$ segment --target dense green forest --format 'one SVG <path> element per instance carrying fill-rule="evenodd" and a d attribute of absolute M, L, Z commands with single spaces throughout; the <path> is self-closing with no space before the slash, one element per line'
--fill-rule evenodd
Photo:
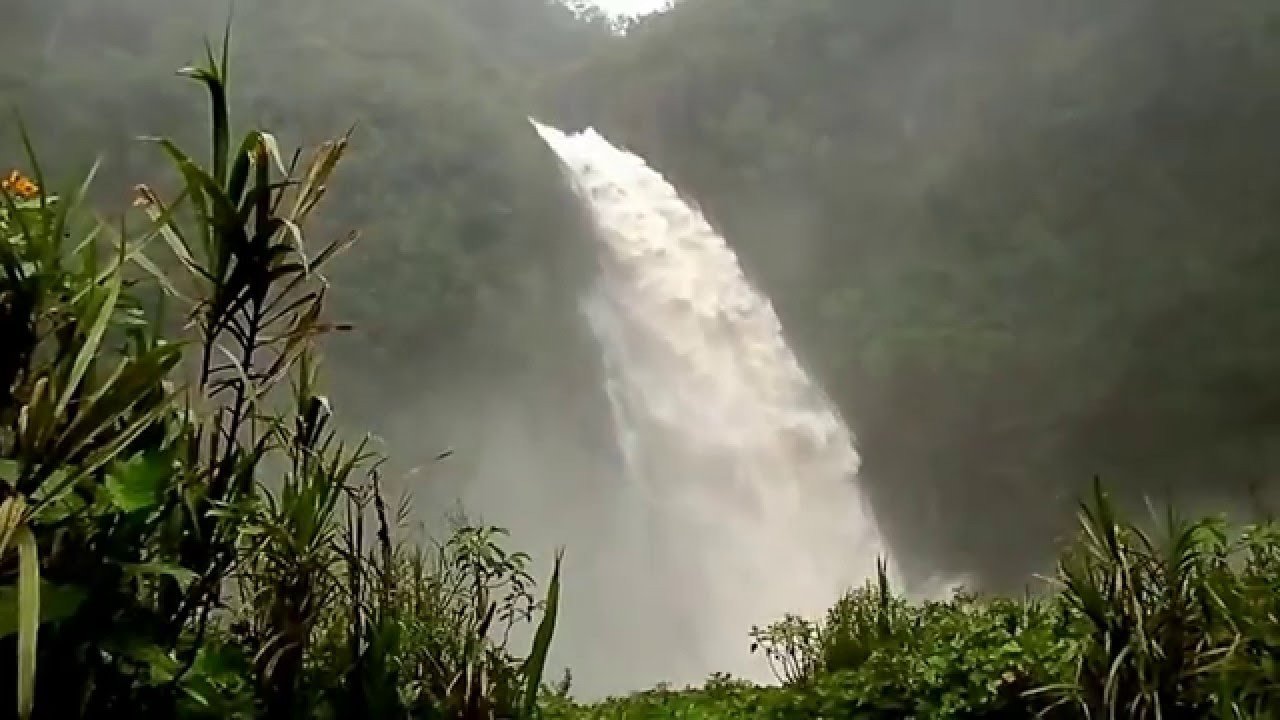
<path fill-rule="evenodd" d="M 370 5 L 300 0 L 237 3 L 229 88 L 234 143 L 258 127 L 310 148 L 354 127 L 324 204 L 307 217 L 308 254 L 357 229 L 364 238 L 326 266 L 325 316 L 346 328 L 324 341 L 336 417 L 315 388 L 310 345 L 319 317 L 286 313 L 298 354 L 272 374 L 247 342 L 241 369 L 198 361 L 218 336 L 219 282 L 172 287 L 191 274 L 181 253 L 111 255 L 135 241 L 175 249 L 167 230 L 209 237 L 206 271 L 247 232 L 297 262 L 275 223 L 293 219 L 253 202 L 286 190 L 271 185 L 269 144 L 250 133 L 245 153 L 207 156 L 208 115 L 174 74 L 227 19 L 227 7 L 193 0 L 54 0 L 0 8 L 0 103 L 18 108 L 42 164 L 36 184 L 6 183 L 1 327 L 19 353 L 0 367 L 0 702 L 54 718 L 125 709 L 140 717 L 864 717 L 1073 717 L 1119 709 L 1143 717 L 1275 718 L 1277 554 L 1274 528 L 1172 521 L 1162 533 L 1128 523 L 1101 494 L 1084 507 L 1083 532 L 1072 545 L 1074 502 L 1100 474 L 1125 508 L 1141 497 L 1259 520 L 1277 503 L 1276 463 L 1280 193 L 1280 8 L 1262 0 L 1055 3 L 807 0 L 687 0 L 668 12 L 628 22 L 542 0 L 378 0 Z M 577 301 L 595 273 L 588 225 L 526 117 L 595 128 L 650 159 L 706 211 L 774 302 L 802 357 L 836 399 L 858 438 L 864 485 L 907 580 L 967 571 L 984 590 L 1045 590 L 1035 603 L 975 598 L 911 605 L 883 583 L 852 591 L 823 619 L 790 618 L 742 637 L 779 669 L 782 688 L 759 688 L 720 677 L 698 692 L 657 691 L 593 706 L 576 705 L 555 682 L 561 650 L 606 686 L 627 675 L 622 614 L 598 585 L 611 561 L 599 538 L 617 513 L 614 443 Z M 127 243 L 88 223 L 89 207 L 112 218 L 136 199 L 135 183 L 242 207 L 242 228 L 183 204 L 182 217 L 132 217 Z M 480 521 L 453 529 L 434 521 L 457 496 L 508 524 L 534 558 L 502 549 L 500 532 Z M 195 298 L 207 324 L 179 330 L 145 302 L 164 293 Z M 0 169 L 37 174 L 11 123 L 0 146 Z M 295 398 L 259 417 L 243 398 L 259 381 Z M 197 160 L 179 163 L 137 135 L 169 134 Z M 566 572 L 536 595 L 532 576 L 552 576 L 554 547 L 568 542 Z M 83 203 L 72 191 L 99 153 L 104 159 Z M 173 384 L 204 399 L 199 418 L 187 417 Z M 251 158 L 256 175 L 248 190 L 226 169 Z M 230 286 L 263 304 L 280 284 Z M 228 424 L 254 426 L 244 441 L 217 443 Z M 1059 558 L 1055 587 L 1032 579 Z M 276 261 L 237 248 L 238 266 Z M 337 444 L 370 429 L 374 445 Z M 438 551 L 414 528 L 425 519 Z M 401 488 L 417 500 L 396 512 Z"/>
<path fill-rule="evenodd" d="M 520 78 L 508 70 L 586 52 L 592 39 L 563 7 L 547 4 L 535 38 L 521 35 L 531 25 L 514 14 L 529 3 L 404 2 L 388 0 L 380 12 L 367 12 L 342 3 L 245 3 L 236 10 L 239 49 L 234 61 L 241 74 L 231 91 L 244 110 L 237 122 L 266 124 L 303 139 L 322 137 L 336 120 L 355 125 L 363 144 L 337 188 L 352 198 L 324 218 L 337 229 L 356 228 L 381 238 L 340 272 L 344 311 L 366 330 L 360 360 L 411 379 L 421 370 L 402 361 L 405 353 L 413 353 L 431 368 L 464 339 L 480 346 L 503 334 L 489 329 L 492 322 L 509 316 L 508 308 L 540 304 L 567 284 L 551 273 L 559 269 L 551 242 L 569 232 L 571 211 L 554 184 L 532 182 L 552 166 L 523 121 Z M 104 190 L 122 189 L 156 163 L 134 139 L 145 128 L 173 128 L 180 138 L 194 138 L 198 119 L 182 91 L 161 81 L 186 62 L 189 49 L 226 19 L 229 5 L 192 2 L 114 2 L 21 4 L 26 14 L 0 31 L 13 61 L 0 89 L 6 104 L 19 106 L 36 133 L 58 139 L 56 167 L 105 152 Z M 527 342 L 492 346 L 471 355 L 505 368 L 531 358 L 511 358 L 511 347 L 535 347 Z M 64 101 L 69 95 L 80 98 L 70 113 Z M 506 54 L 486 52 L 489 45 L 510 48 Z M 573 25 L 556 36 L 557 21 Z M 415 312 L 383 312 L 400 305 Z"/>

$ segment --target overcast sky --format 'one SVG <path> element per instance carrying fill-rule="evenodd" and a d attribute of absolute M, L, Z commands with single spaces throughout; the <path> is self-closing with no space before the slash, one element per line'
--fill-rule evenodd
<path fill-rule="evenodd" d="M 638 14 L 658 9 L 666 4 L 666 0 L 594 0 L 598 5 L 611 13 L 626 14 Z"/>

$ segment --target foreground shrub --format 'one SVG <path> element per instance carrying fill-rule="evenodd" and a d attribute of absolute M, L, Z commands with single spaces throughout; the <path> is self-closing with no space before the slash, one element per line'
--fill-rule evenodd
<path fill-rule="evenodd" d="M 89 181 L 70 194 L 52 195 L 27 142 L 33 177 L 10 173 L 0 187 L 0 431 L 0 698 L 23 719 L 126 715 L 135 718 L 338 717 L 524 718 L 533 715 L 557 609 L 558 561 L 546 604 L 535 603 L 525 556 L 505 554 L 493 529 L 463 527 L 436 559 L 399 540 L 400 518 L 389 515 L 367 444 L 346 445 L 333 432 L 329 402 L 319 391 L 313 352 L 316 338 L 340 326 L 323 320 L 326 284 L 320 272 L 353 238 L 313 246 L 305 230 L 348 143 L 345 135 L 286 162 L 273 135 L 255 129 L 233 144 L 226 98 L 226 42 L 221 55 L 183 73 L 203 85 L 211 101 L 211 152 L 205 165 L 165 138 L 153 140 L 177 170 L 180 192 L 170 203 L 148 185 L 137 187 L 142 233 L 93 220 L 81 205 Z M 543 617 L 527 659 L 510 654 L 498 628 L 533 621 L 540 610 Z M 184 322 L 171 333 L 160 309 L 179 304 Z"/>
<path fill-rule="evenodd" d="M 1038 712 L 1040 703 L 1028 692 L 1060 677 L 1070 647 L 1059 614 L 1046 604 L 958 595 L 949 602 L 932 602 L 914 607 L 891 591 L 883 566 L 876 582 L 843 595 L 820 624 L 803 624 L 792 618 L 754 634 L 759 648 L 778 669 L 787 689 L 781 695 L 825 716 L 879 718 L 1027 717 Z M 807 668 L 804 674 L 794 673 L 794 668 Z"/>
<path fill-rule="evenodd" d="M 1164 718 L 1272 718 L 1280 716 L 1280 598 L 1275 592 L 1280 581 L 1280 536 L 1274 526 L 1247 527 L 1232 537 L 1225 522 L 1216 518 L 1190 523 L 1168 513 L 1162 539 L 1119 518 L 1099 486 L 1092 504 L 1081 509 L 1082 538 L 1064 553 L 1058 571 L 1061 604 L 1072 623 L 1074 673 L 1056 689 L 1061 701 L 1088 715 Z"/>
<path fill-rule="evenodd" d="M 705 688 L 674 692 L 663 689 L 583 707 L 558 697 L 548 701 L 548 715 L 558 718 L 752 718 L 782 720 L 817 718 L 899 719 L 904 718 L 1219 718 L 1223 720 L 1272 720 L 1280 715 L 1280 532 L 1273 524 L 1232 531 L 1218 518 L 1189 523 L 1168 515 L 1158 535 L 1120 517 L 1098 486 L 1091 501 L 1081 507 L 1079 538 L 1063 551 L 1051 595 L 1019 601 L 959 594 L 949 601 L 913 605 L 891 591 L 883 565 L 877 580 L 845 594 L 819 623 L 792 616 L 752 633 L 753 649 L 766 655 L 781 685 L 767 688 L 716 677 Z"/>

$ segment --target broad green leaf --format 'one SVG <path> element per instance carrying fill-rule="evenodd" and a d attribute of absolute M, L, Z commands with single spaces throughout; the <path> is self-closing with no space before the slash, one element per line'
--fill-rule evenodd
<path fill-rule="evenodd" d="M 214 643 L 206 646 L 199 651 L 194 668 L 200 675 L 211 676 L 235 676 L 249 671 L 251 665 L 242 648 L 234 644 L 218 644 Z"/>
<path fill-rule="evenodd" d="M 172 473 L 171 461 L 167 453 L 153 453 L 139 453 L 124 462 L 115 464 L 107 478 L 106 485 L 112 503 L 125 512 L 133 512 L 155 506 L 160 500 L 161 492 Z"/>
<path fill-rule="evenodd" d="M 171 682 L 180 666 L 177 660 L 165 650 L 141 636 L 130 633 L 117 636 L 104 643 L 104 648 L 111 652 L 116 653 L 133 661 L 148 667 L 150 673 L 149 684 L 156 685 Z"/>
<path fill-rule="evenodd" d="M 181 588 L 185 590 L 198 578 L 198 574 L 186 568 L 169 563 L 152 562 L 148 563 L 129 564 L 124 566 L 127 575 L 132 577 L 147 576 L 168 576 L 177 582 Z"/>
<path fill-rule="evenodd" d="M 55 585 L 41 578 L 40 587 L 40 624 L 62 620 L 74 615 L 87 597 L 86 589 L 73 585 Z M 0 591 L 0 639 L 18 632 L 19 627 L 19 601 L 18 588 L 14 586 L 1 586 Z"/>
<path fill-rule="evenodd" d="M 63 432 L 55 451 L 50 451 L 45 461 L 54 464 L 66 462 L 74 455 L 87 448 L 91 442 L 101 434 L 127 418 L 129 409 L 153 387 L 161 381 L 180 359 L 180 348 L 161 344 L 124 366 L 91 397 L 82 403 L 71 426 Z M 108 448 L 111 452 L 100 451 L 91 456 L 94 467 L 83 466 L 76 469 L 74 478 L 68 478 L 67 483 L 77 481 L 99 467 L 117 459 L 115 453 L 128 442 L 118 442 L 121 434 L 113 432 L 114 437 Z M 57 496 L 61 488 L 42 490 L 42 501 Z M 148 411 L 147 416 L 163 413 L 168 406 L 162 403 Z M 143 423 L 137 430 L 144 429 L 148 419 L 140 418 Z"/>
<path fill-rule="evenodd" d="M 17 460 L 7 459 L 0 459 L 0 482 L 6 483 L 11 489 L 16 487 L 18 481 L 21 475 L 22 466 Z"/>
<path fill-rule="evenodd" d="M 167 409 L 163 406 L 158 406 L 136 419 L 105 446 L 95 452 L 67 479 L 66 484 L 73 485 L 94 472 L 113 459 L 118 452 L 140 434 Z M 53 493 L 54 497 L 59 493 Z"/>
<path fill-rule="evenodd" d="M 50 502 L 43 503 L 33 516 L 37 525 L 52 525 L 60 523 L 72 516 L 85 510 L 89 504 L 80 496 L 70 492 L 68 487 L 59 497 Z"/>

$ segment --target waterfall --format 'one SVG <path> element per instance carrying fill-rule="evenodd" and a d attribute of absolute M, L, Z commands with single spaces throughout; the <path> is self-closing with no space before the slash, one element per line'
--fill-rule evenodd
<path fill-rule="evenodd" d="M 750 285 L 728 243 L 662 176 L 637 156 L 613 146 L 592 129 L 572 136 L 534 122 L 536 129 L 561 160 L 573 189 L 590 212 L 599 242 L 600 276 L 583 301 L 584 313 L 599 344 L 627 495 L 609 536 L 599 538 L 600 547 L 628 547 L 637 551 L 619 559 L 628 584 L 611 609 L 615 622 L 636 628 L 625 641 L 615 637 L 618 664 L 634 663 L 639 682 L 698 683 L 717 670 L 758 681 L 772 680 L 761 657 L 750 654 L 748 632 L 792 612 L 818 619 L 843 590 L 874 575 L 877 558 L 887 550 L 857 482 L 859 460 L 851 434 L 832 403 L 798 363 L 769 300 Z"/>

